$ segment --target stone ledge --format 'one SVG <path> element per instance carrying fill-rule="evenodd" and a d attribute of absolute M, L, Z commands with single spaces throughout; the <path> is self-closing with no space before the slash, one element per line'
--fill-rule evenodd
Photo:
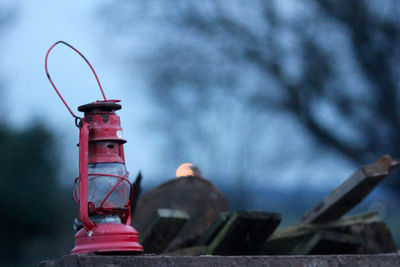
<path fill-rule="evenodd" d="M 302 256 L 207 256 L 159 256 L 151 255 L 129 256 L 111 256 L 89 255 L 68 255 L 56 260 L 49 260 L 41 262 L 39 266 L 43 267 L 48 266 L 82 266 L 86 267 L 97 266 L 191 266 L 307 266 L 375 266 L 400 266 L 400 253 L 392 253 L 390 254 L 362 255 L 324 255 Z"/>

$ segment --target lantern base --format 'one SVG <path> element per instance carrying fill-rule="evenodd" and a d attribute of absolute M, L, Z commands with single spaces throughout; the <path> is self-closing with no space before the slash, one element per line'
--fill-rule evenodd
<path fill-rule="evenodd" d="M 78 231 L 75 236 L 75 246 L 71 252 L 71 254 L 93 253 L 128 252 L 143 252 L 143 247 L 139 243 L 138 232 L 132 227 L 128 225 L 116 223 L 107 223 L 103 224 L 100 224 L 95 227 L 91 233 L 90 233 L 84 228 Z"/>

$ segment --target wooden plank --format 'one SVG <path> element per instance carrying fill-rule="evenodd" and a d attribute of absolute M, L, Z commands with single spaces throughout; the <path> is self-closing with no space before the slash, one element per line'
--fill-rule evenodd
<path fill-rule="evenodd" d="M 325 223 L 309 224 L 296 225 L 275 231 L 265 244 L 261 247 L 260 252 L 261 254 L 270 255 L 289 255 L 296 252 L 294 252 L 297 245 L 309 242 L 314 235 L 319 232 L 332 232 L 346 234 L 350 234 L 358 238 L 361 244 L 357 252 L 362 254 L 371 253 L 387 253 L 395 251 L 395 245 L 390 232 L 385 225 L 377 213 L 368 213 L 366 214 L 360 214 L 349 216 L 345 216 L 338 220 Z"/>
<path fill-rule="evenodd" d="M 190 177 L 176 178 L 171 180 L 148 192 L 139 199 L 136 207 L 135 218 L 132 225 L 139 231 L 139 234 L 146 232 L 155 211 L 160 208 L 184 210 L 190 217 L 189 221 L 185 225 L 182 230 L 177 236 L 169 245 L 167 249 L 169 251 L 187 247 L 193 246 L 197 240 L 209 227 L 213 221 L 217 218 L 220 213 L 228 210 L 228 205 L 226 199 L 214 185 L 205 179 L 198 177 Z"/>
<path fill-rule="evenodd" d="M 306 223 L 319 223 L 337 219 L 349 211 L 364 199 L 395 167 L 399 165 L 399 161 L 391 158 L 390 156 L 382 156 L 375 164 L 363 166 L 358 170 L 349 178 L 343 183 L 328 195 L 322 199 L 319 203 L 309 210 L 298 220 L 297 224 Z"/>
<path fill-rule="evenodd" d="M 185 211 L 178 210 L 164 209 L 158 209 L 155 213 L 152 221 L 146 232 L 140 236 L 140 242 L 144 248 L 145 253 L 160 253 L 164 251 L 169 244 L 176 236 L 182 229 L 189 219 L 189 217 Z"/>
<path fill-rule="evenodd" d="M 290 251 L 289 255 L 318 255 L 341 254 L 355 254 L 359 248 L 361 244 L 359 238 L 353 235 L 341 233 L 330 231 L 318 231 L 311 236 L 308 240 L 304 240 L 297 243 L 295 247 Z"/>
<path fill-rule="evenodd" d="M 299 243 L 303 243 L 308 241 L 315 234 L 313 233 L 297 233 L 292 235 L 282 236 L 278 238 L 274 238 L 273 236 L 264 244 L 261 247 L 259 254 L 264 255 L 290 255 L 290 254 Z"/>
<path fill-rule="evenodd" d="M 222 228 L 224 225 L 226 223 L 233 213 L 234 212 L 222 212 L 206 231 L 199 239 L 196 243 L 197 246 L 206 245 L 210 244 L 210 243 L 215 237 Z"/>
<path fill-rule="evenodd" d="M 374 223 L 354 225 L 348 228 L 347 232 L 358 236 L 361 242 L 361 246 L 357 253 L 362 254 L 371 254 L 388 253 L 395 252 L 397 249 L 391 233 L 387 225 L 383 222 L 378 222 Z"/>
<path fill-rule="evenodd" d="M 256 255 L 263 243 L 268 239 L 278 226 L 281 220 L 281 215 L 277 213 L 272 213 L 257 211 L 237 211 L 232 214 L 207 248 L 207 254 L 222 255 Z"/>
<path fill-rule="evenodd" d="M 361 224 L 366 224 L 382 222 L 382 220 L 376 212 L 369 213 L 363 213 L 349 216 L 345 216 L 338 220 L 323 223 L 309 224 L 300 224 L 302 225 L 297 224 L 286 228 L 275 231 L 271 237 L 270 240 L 281 238 L 288 236 L 304 235 L 305 234 L 313 233 L 320 230 L 329 229 L 337 229 L 349 226 Z"/>

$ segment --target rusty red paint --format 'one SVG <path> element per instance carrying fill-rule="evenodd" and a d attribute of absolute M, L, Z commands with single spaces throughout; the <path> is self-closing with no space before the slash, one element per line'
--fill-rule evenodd
<path fill-rule="evenodd" d="M 72 251 L 73 254 L 80 253 L 99 252 L 126 251 L 143 251 L 142 247 L 139 243 L 137 230 L 130 226 L 131 218 L 130 207 L 133 194 L 132 186 L 127 178 L 128 174 L 124 177 L 122 176 L 98 173 L 88 173 L 88 165 L 99 163 L 120 163 L 125 164 L 125 160 L 123 146 L 126 141 L 117 132 L 122 130 L 120 123 L 120 119 L 114 110 L 122 108 L 113 101 L 98 101 L 93 103 L 79 107 L 79 110 L 85 112 L 80 125 L 80 141 L 79 145 L 80 151 L 80 164 L 79 195 L 80 217 L 84 227 L 75 235 L 75 247 Z M 88 195 L 88 180 L 90 176 L 107 176 L 119 179 L 107 194 L 101 202 L 100 206 L 96 207 L 93 203 L 89 202 Z M 128 181 L 130 188 L 130 196 L 124 208 L 114 207 L 109 203 L 108 198 L 123 181 Z M 121 224 L 117 223 L 104 223 L 96 225 L 90 218 L 90 215 L 118 215 L 121 219 Z M 88 204 L 92 208 L 89 215 Z M 104 203 L 107 203 L 107 207 L 103 207 Z"/>
<path fill-rule="evenodd" d="M 103 252 L 140 252 L 144 249 L 139 243 L 138 233 L 131 225 L 131 202 L 134 193 L 132 185 L 128 179 L 129 174 L 125 167 L 125 159 L 123 145 L 127 141 L 123 139 L 119 116 L 114 111 L 121 109 L 120 100 L 107 100 L 96 73 L 90 63 L 77 49 L 65 42 L 59 41 L 50 47 L 46 54 L 45 61 L 45 71 L 52 86 L 68 110 L 75 119 L 75 124 L 80 128 L 79 151 L 79 177 L 74 181 L 79 188 L 75 187 L 73 195 L 79 206 L 79 216 L 84 227 L 75 234 L 75 246 L 71 253 L 73 254 Z M 95 102 L 80 106 L 78 110 L 84 113 L 84 117 L 80 118 L 74 114 L 54 84 L 49 74 L 47 64 L 49 53 L 56 45 L 60 43 L 70 47 L 84 59 L 91 69 L 97 81 L 104 100 Z M 108 173 L 97 173 L 98 169 Z M 100 220 L 95 216 L 104 216 Z M 124 174 L 120 175 L 121 170 Z"/>

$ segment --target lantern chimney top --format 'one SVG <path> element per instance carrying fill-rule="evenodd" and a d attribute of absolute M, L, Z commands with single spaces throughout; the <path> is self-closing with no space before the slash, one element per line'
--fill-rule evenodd
<path fill-rule="evenodd" d="M 121 109 L 121 105 L 116 103 L 120 102 L 120 100 L 106 100 L 104 101 L 98 101 L 83 105 L 82 105 L 78 107 L 78 111 L 85 112 L 85 113 L 90 112 L 96 110 L 107 111 L 111 112 L 116 110 L 120 110 Z"/>

